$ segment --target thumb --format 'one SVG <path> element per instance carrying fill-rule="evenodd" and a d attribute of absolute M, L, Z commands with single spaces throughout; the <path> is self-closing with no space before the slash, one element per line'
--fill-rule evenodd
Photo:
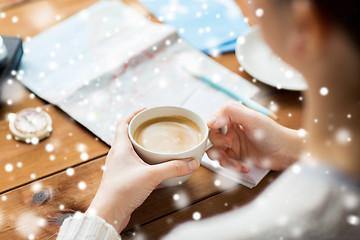
<path fill-rule="evenodd" d="M 152 165 L 153 169 L 153 170 L 158 177 L 159 181 L 161 182 L 164 180 L 176 177 L 184 176 L 190 174 L 194 172 L 198 169 L 200 165 L 199 161 L 193 158 L 189 158 L 191 159 L 172 160 L 162 163 L 154 165 Z"/>

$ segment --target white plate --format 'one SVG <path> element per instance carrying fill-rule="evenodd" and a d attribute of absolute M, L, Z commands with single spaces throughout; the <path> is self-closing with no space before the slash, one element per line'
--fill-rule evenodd
<path fill-rule="evenodd" d="M 236 46 L 236 57 L 243 68 L 250 74 L 258 80 L 264 83 L 280 89 L 295 90 L 307 90 L 307 85 L 301 74 L 285 63 L 277 56 L 276 56 L 266 44 L 262 38 L 258 27 L 253 27 L 248 33 L 241 37 L 239 37 Z"/>

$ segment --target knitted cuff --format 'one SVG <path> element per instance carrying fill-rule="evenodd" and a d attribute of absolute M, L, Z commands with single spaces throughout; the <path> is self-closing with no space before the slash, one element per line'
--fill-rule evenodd
<path fill-rule="evenodd" d="M 61 227 L 58 235 L 57 240 L 102 240 L 119 240 L 121 239 L 114 227 L 106 222 L 101 218 L 97 216 L 84 214 L 85 213 L 76 212 L 74 216 L 66 219 L 63 223 Z"/>

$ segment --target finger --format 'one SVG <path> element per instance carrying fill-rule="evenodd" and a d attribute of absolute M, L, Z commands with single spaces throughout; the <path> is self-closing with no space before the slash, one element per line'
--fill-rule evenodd
<path fill-rule="evenodd" d="M 232 165 L 236 170 L 236 171 L 244 173 L 248 173 L 250 170 L 250 168 L 245 164 L 237 160 L 230 158 L 227 159 L 229 165 Z"/>
<path fill-rule="evenodd" d="M 210 159 L 218 161 L 221 166 L 224 167 L 228 166 L 229 165 L 228 161 L 228 157 L 229 158 L 227 154 L 222 148 L 212 147 L 207 152 L 207 154 Z"/>
<path fill-rule="evenodd" d="M 194 172 L 198 169 L 200 165 L 199 161 L 193 158 L 190 159 L 172 160 L 162 163 L 154 165 L 151 165 L 153 172 L 158 179 L 159 183 L 167 179 L 184 176 L 190 174 Z"/>
<path fill-rule="evenodd" d="M 222 134 L 219 129 L 211 129 L 209 132 L 209 139 L 213 146 L 226 148 L 230 148 L 231 146 L 232 141 L 231 138 L 227 137 L 227 136 Z"/>
<path fill-rule="evenodd" d="M 116 132 L 115 137 L 115 139 L 116 143 L 119 139 L 126 140 L 124 139 L 128 140 L 128 135 L 127 131 L 128 125 L 132 119 L 134 117 L 139 113 L 147 108 L 141 108 L 128 115 L 118 123 Z"/>
<path fill-rule="evenodd" d="M 232 101 L 228 103 L 216 113 L 215 118 L 208 122 L 209 128 L 219 129 L 231 123 L 235 123 L 240 124 L 246 128 L 253 125 L 254 121 L 259 118 L 264 116 L 259 113 L 243 105 L 242 103 L 234 101 Z"/>
<path fill-rule="evenodd" d="M 146 109 L 144 106 L 143 108 L 141 108 L 133 112 L 124 118 L 124 122 L 128 124 L 129 124 L 133 117 L 134 117 L 139 113 Z"/>
<path fill-rule="evenodd" d="M 223 149 L 218 147 L 213 146 L 212 148 L 211 146 L 211 148 L 207 150 L 207 154 L 210 159 L 214 160 L 218 160 L 220 161 L 222 159 L 226 159 L 227 157 L 227 155 Z"/>

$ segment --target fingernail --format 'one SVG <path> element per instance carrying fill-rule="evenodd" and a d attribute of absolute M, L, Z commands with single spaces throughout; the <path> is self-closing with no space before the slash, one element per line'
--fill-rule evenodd
<path fill-rule="evenodd" d="M 229 148 L 229 146 L 226 142 L 223 146 L 225 147 L 223 148 Z"/>
<path fill-rule="evenodd" d="M 189 168 L 192 170 L 196 170 L 198 168 L 199 162 L 195 159 L 191 160 L 188 164 L 189 164 Z"/>
<path fill-rule="evenodd" d="M 242 172 L 247 173 L 249 172 L 249 168 L 245 167 L 243 167 L 241 168 Z"/>

